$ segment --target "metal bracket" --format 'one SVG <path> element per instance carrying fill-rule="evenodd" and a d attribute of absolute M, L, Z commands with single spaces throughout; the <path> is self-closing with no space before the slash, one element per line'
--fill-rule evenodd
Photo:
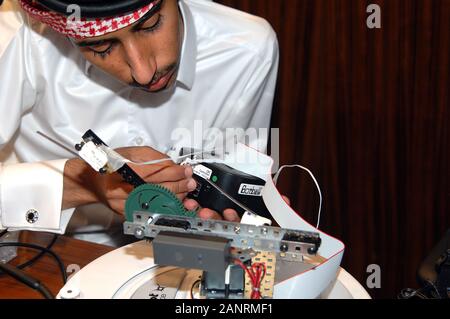
<path fill-rule="evenodd" d="M 148 238 L 153 239 L 161 232 L 166 231 L 185 234 L 200 235 L 205 235 L 224 238 L 230 240 L 232 248 L 244 251 L 265 251 L 277 253 L 283 260 L 298 261 L 303 261 L 303 257 L 309 255 L 316 255 L 321 243 L 320 237 L 318 233 L 295 230 L 284 229 L 276 227 L 247 225 L 224 221 L 209 220 L 180 216 L 172 216 L 148 213 L 149 212 L 135 212 L 133 215 L 133 222 L 124 222 L 124 233 L 128 235 L 133 235 L 139 239 Z"/>

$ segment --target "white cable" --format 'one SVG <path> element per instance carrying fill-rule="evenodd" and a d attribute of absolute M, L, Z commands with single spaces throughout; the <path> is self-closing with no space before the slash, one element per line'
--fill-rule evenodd
<path fill-rule="evenodd" d="M 132 161 L 124 157 L 114 150 L 112 148 L 101 145 L 100 148 L 106 153 L 108 157 L 108 161 L 115 169 L 119 169 L 121 167 L 125 164 L 131 164 L 141 166 L 153 165 L 169 161 L 177 161 L 185 159 L 191 159 L 189 158 L 199 155 L 210 154 L 218 150 L 202 151 L 196 152 L 176 157 L 159 159 L 146 162 L 138 162 Z M 205 163 L 209 161 L 216 162 L 216 159 L 203 159 L 199 160 L 194 158 L 190 163 Z"/>
<path fill-rule="evenodd" d="M 207 152 L 201 152 L 193 153 L 177 157 L 171 158 L 166 158 L 144 162 L 138 162 L 132 161 L 126 158 L 125 158 L 116 152 L 114 151 L 118 156 L 120 156 L 125 163 L 128 163 L 139 166 L 144 166 L 157 164 L 165 162 L 170 161 L 180 160 L 192 157 L 193 156 L 200 155 L 205 153 Z M 107 154 L 110 155 L 110 154 L 111 153 Z"/>
<path fill-rule="evenodd" d="M 319 209 L 318 211 L 317 224 L 316 228 L 319 229 L 320 225 L 321 218 L 322 204 L 323 201 L 322 194 L 319 184 L 313 173 L 307 168 L 300 165 L 283 165 L 278 171 L 275 175 L 273 179 L 274 184 L 277 185 L 278 179 L 283 169 L 288 168 L 300 168 L 304 170 L 309 173 L 309 174 L 312 178 L 317 188 L 319 194 L 320 200 Z"/>
<path fill-rule="evenodd" d="M 94 146 L 87 155 L 92 159 L 98 160 L 98 164 L 101 168 L 107 163 L 114 172 L 121 168 L 124 164 L 132 164 L 138 166 L 154 165 L 168 161 L 188 160 L 185 164 L 193 165 L 203 163 L 213 163 L 217 162 L 217 159 L 190 159 L 198 155 L 212 154 L 222 149 L 217 149 L 196 152 L 176 157 L 159 159 L 146 162 L 135 162 L 126 158 L 108 146 L 91 144 Z M 76 152 L 62 143 L 44 133 L 37 131 L 36 133 L 62 148 L 75 155 L 80 157 L 80 152 Z M 84 160 L 88 160 L 90 158 L 83 158 Z M 104 159 L 105 163 L 100 163 Z M 105 155 L 108 158 L 103 159 Z M 89 160 L 88 163 L 93 164 Z M 99 168 L 93 168 L 97 170 Z"/>

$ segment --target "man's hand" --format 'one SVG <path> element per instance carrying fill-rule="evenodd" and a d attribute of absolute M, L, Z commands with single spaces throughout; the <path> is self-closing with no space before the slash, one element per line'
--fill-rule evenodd
<path fill-rule="evenodd" d="M 126 200 L 134 187 L 123 181 L 119 174 L 101 175 L 95 171 L 82 160 L 78 159 L 72 159 L 67 162 L 64 173 L 63 209 L 71 208 L 87 204 L 98 202 L 102 202 L 118 213 L 123 214 Z M 196 189 L 196 183 L 192 176 L 192 168 L 179 166 L 171 161 L 166 161 L 159 164 L 140 166 L 128 164 L 139 176 L 147 182 L 161 185 L 175 193 L 180 200 L 184 199 L 188 193 Z M 144 162 L 166 158 L 167 156 L 149 147 L 132 147 L 115 150 L 120 154 L 131 161 L 138 162 Z"/>
<path fill-rule="evenodd" d="M 240 222 L 241 219 L 238 214 L 234 209 L 226 209 L 223 213 L 222 215 L 215 211 L 207 208 L 202 208 L 198 213 L 198 217 L 205 220 L 209 219 L 220 220 L 224 220 L 232 222 Z M 200 206 L 197 201 L 196 201 L 192 199 L 185 199 L 184 204 L 185 208 L 190 211 L 197 210 Z"/>
<path fill-rule="evenodd" d="M 241 220 L 238 213 L 233 209 L 228 209 L 224 210 L 223 214 L 219 214 L 219 213 L 213 210 L 205 208 L 202 208 L 198 213 L 198 217 L 206 220 L 210 219 L 219 220 L 225 220 L 231 222 L 240 222 Z M 200 206 L 198 202 L 192 199 L 185 199 L 184 204 L 185 208 L 192 211 L 198 209 Z M 287 196 L 282 196 L 286 203 L 290 206 L 290 200 Z"/>

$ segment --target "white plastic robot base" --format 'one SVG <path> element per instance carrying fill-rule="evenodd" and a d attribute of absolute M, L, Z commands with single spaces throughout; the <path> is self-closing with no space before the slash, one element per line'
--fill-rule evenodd
<path fill-rule="evenodd" d="M 190 299 L 191 286 L 199 279 L 201 272 L 196 270 L 188 270 L 172 267 L 163 267 L 154 265 L 152 255 L 151 244 L 145 241 L 141 241 L 115 250 L 99 258 L 75 274 L 61 290 L 57 297 L 61 299 L 149 299 L 153 298 L 162 299 Z M 369 299 L 370 297 L 364 289 L 354 278 L 341 268 L 336 280 L 323 292 L 319 298 L 326 299 Z M 280 299 L 290 299 L 290 294 L 281 295 L 276 291 L 274 297 Z"/>

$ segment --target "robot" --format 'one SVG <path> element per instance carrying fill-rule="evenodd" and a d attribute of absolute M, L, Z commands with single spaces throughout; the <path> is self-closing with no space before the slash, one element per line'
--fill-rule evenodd
<path fill-rule="evenodd" d="M 271 177 L 272 159 L 242 144 L 236 144 L 236 151 L 221 158 L 213 156 L 206 158 L 201 154 L 183 150 L 178 159 L 184 165 L 192 165 L 198 188 L 188 196 L 197 200 L 201 206 L 220 211 L 225 208 L 234 208 L 242 215 L 241 223 L 198 219 L 195 212 L 187 211 L 174 194 L 162 187 L 146 183 L 126 164 L 131 162 L 110 149 L 93 131 L 88 131 L 76 148 L 80 156 L 97 171 L 102 174 L 118 173 L 135 188 L 127 200 L 124 233 L 141 241 L 114 251 L 95 261 L 74 275 L 60 292 L 57 298 L 68 299 L 94 298 L 201 299 L 306 299 L 333 297 L 342 286 L 344 278 L 358 298 L 369 298 L 368 294 L 340 266 L 345 247 L 342 242 L 308 224 L 281 197 Z M 139 163 L 146 166 L 152 163 Z"/>

